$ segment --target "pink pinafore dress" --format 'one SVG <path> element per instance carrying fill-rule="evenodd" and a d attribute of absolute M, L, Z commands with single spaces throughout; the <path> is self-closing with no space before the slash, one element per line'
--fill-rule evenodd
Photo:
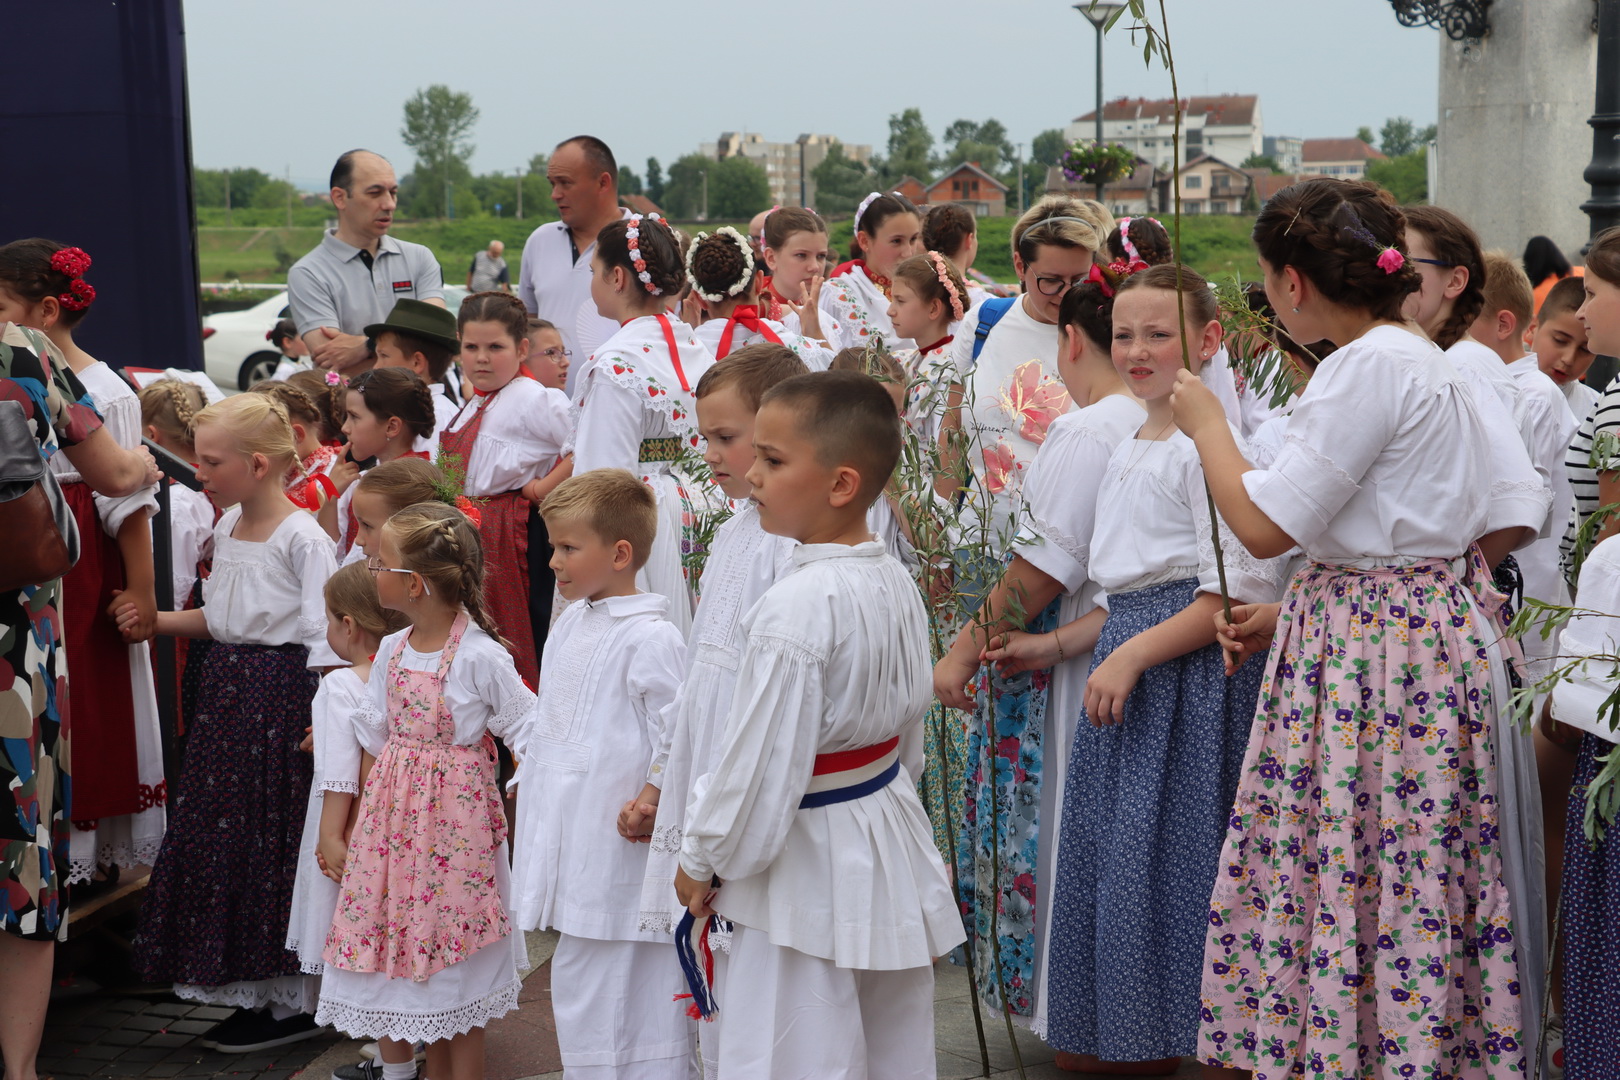
<path fill-rule="evenodd" d="M 496 863 L 507 829 L 498 793 L 494 743 L 488 734 L 476 745 L 454 745 L 454 727 L 443 693 L 446 676 L 468 622 L 465 612 L 456 618 L 435 672 L 411 671 L 400 665 L 401 643 L 385 669 L 389 738 L 364 787 L 360 817 L 351 840 L 339 903 L 324 951 L 325 962 L 343 970 L 422 980 L 510 933 L 508 917 L 497 886 Z"/>

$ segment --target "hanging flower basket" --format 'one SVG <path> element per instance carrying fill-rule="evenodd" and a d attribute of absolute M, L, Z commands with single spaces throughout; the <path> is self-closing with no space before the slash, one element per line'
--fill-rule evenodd
<path fill-rule="evenodd" d="M 1136 163 L 1136 155 L 1122 144 L 1108 144 L 1089 141 L 1077 141 L 1064 152 L 1059 163 L 1064 175 L 1070 182 L 1096 185 L 1112 183 L 1129 175 Z"/>

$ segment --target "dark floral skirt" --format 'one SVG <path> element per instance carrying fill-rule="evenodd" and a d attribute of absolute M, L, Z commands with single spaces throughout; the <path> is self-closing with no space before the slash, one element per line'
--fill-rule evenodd
<path fill-rule="evenodd" d="M 135 956 L 137 970 L 147 982 L 175 982 L 208 986 L 298 974 L 298 958 L 284 948 L 312 774 L 312 755 L 298 748 L 309 725 L 318 676 L 306 668 L 307 650 L 302 646 L 255 646 L 211 642 L 199 670 L 199 692 L 169 826 L 143 902 Z"/>

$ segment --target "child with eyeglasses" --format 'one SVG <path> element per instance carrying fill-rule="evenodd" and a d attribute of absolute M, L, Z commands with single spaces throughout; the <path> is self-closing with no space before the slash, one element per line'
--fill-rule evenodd
<path fill-rule="evenodd" d="M 559 330 L 548 320 L 532 317 L 528 320 L 530 349 L 525 368 L 529 375 L 544 386 L 566 392 L 566 378 L 570 365 L 572 353 L 566 346 Z"/>

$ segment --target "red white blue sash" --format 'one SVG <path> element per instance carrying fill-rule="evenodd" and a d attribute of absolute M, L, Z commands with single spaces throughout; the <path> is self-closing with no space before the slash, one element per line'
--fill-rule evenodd
<path fill-rule="evenodd" d="M 867 747 L 816 756 L 812 779 L 799 805 L 800 809 L 822 807 L 858 799 L 882 789 L 895 779 L 899 772 L 898 750 L 899 738 L 897 736 L 882 743 Z"/>

